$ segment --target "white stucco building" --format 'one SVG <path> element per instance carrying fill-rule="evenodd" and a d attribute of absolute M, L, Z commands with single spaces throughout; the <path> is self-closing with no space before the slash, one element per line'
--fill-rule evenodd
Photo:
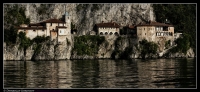
<path fill-rule="evenodd" d="M 137 25 L 137 33 L 138 41 L 142 41 L 140 40 L 145 39 L 149 41 L 157 42 L 161 39 L 170 40 L 172 43 L 174 40 L 174 26 L 169 24 L 156 22 L 157 21 L 151 21 L 147 22 L 141 23 Z"/>
<path fill-rule="evenodd" d="M 27 24 L 29 25 L 23 24 L 19 26 L 21 27 L 18 27 L 18 33 L 21 32 L 25 32 L 27 37 L 29 37 L 31 39 L 35 38 L 37 36 L 46 36 L 44 37 L 50 36 L 51 38 L 51 40 L 55 40 L 59 43 L 61 43 L 67 39 L 65 38 L 69 35 L 71 35 L 71 25 L 70 16 L 66 11 L 65 16 L 65 21 L 60 20 L 56 19 L 50 19 L 37 23 Z"/>
<path fill-rule="evenodd" d="M 119 31 L 120 25 L 116 23 L 111 21 L 112 22 L 104 23 L 102 20 L 102 23 L 95 24 L 95 28 L 97 32 L 97 35 L 119 35 L 120 34 Z"/>

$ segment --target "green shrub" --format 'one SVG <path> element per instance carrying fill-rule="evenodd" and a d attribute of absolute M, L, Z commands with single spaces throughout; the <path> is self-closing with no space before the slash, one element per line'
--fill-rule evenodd
<path fill-rule="evenodd" d="M 153 42 L 149 42 L 145 39 L 143 39 L 143 40 L 139 42 L 140 46 L 141 55 L 144 60 L 146 58 L 144 57 L 148 54 L 156 54 L 158 49 L 158 45 L 157 44 Z"/>
<path fill-rule="evenodd" d="M 98 50 L 99 45 L 103 43 L 105 41 L 105 37 L 104 36 L 92 35 L 82 35 L 84 36 L 75 37 L 74 40 L 75 38 L 74 42 L 74 46 L 73 51 L 76 51 L 77 53 L 77 55 L 93 55 L 97 54 L 99 49 Z"/>
<path fill-rule="evenodd" d="M 4 17 L 4 42 L 14 44 L 16 43 L 17 33 L 17 28 L 16 30 L 15 26 L 20 26 L 22 24 L 28 24 L 30 23 L 30 19 L 28 18 L 26 18 L 25 13 L 25 9 L 26 9 L 25 7 L 21 7 L 17 4 L 5 4 L 4 11 L 5 16 Z"/>

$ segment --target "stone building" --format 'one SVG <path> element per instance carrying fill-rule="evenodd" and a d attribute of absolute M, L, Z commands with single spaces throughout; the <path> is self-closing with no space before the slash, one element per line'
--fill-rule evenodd
<path fill-rule="evenodd" d="M 61 43 L 67 39 L 65 38 L 69 35 L 71 35 L 71 25 L 70 16 L 66 11 L 65 16 L 65 21 L 64 21 L 57 19 L 50 19 L 37 23 L 32 23 L 27 25 L 25 24 L 20 25 L 20 27 L 18 27 L 18 33 L 21 32 L 25 32 L 27 37 L 29 37 L 31 39 L 35 38 L 37 36 L 46 36 L 44 37 L 50 36 L 51 38 L 51 40 L 55 40 L 59 43 Z"/>
<path fill-rule="evenodd" d="M 120 35 L 119 31 L 120 25 L 112 21 L 107 23 L 104 23 L 102 20 L 102 23 L 95 24 L 94 29 L 96 31 L 97 35 Z"/>
<path fill-rule="evenodd" d="M 158 43 L 159 43 L 159 41 L 163 40 L 168 41 L 166 40 L 170 40 L 170 42 L 173 42 L 174 40 L 174 26 L 169 24 L 156 22 L 157 21 L 149 21 L 147 22 L 138 24 L 137 27 L 137 35 L 138 41 L 142 41 L 140 40 L 145 39 L 148 41 L 152 41 Z"/>
<path fill-rule="evenodd" d="M 128 25 L 123 27 L 123 32 L 120 32 L 121 36 L 123 33 L 125 35 L 129 35 L 134 37 L 138 36 L 137 35 L 136 25 L 134 24 L 130 25 Z"/>

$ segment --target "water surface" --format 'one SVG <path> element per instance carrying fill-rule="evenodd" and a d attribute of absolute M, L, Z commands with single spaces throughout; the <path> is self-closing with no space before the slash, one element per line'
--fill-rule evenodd
<path fill-rule="evenodd" d="M 102 60 L 72 60 L 50 61 L 4 61 L 4 88 L 196 88 L 196 60 L 192 58 L 186 59 L 159 59 L 143 60 L 139 59 L 127 60 L 108 60 L 110 59 Z"/>

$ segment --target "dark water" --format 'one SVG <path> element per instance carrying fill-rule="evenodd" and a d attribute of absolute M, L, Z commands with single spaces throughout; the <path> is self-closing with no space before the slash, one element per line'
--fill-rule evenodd
<path fill-rule="evenodd" d="M 139 59 L 129 60 L 74 60 L 52 61 L 4 61 L 4 88 L 196 88 L 196 60 L 191 58 L 187 59 L 163 59 L 143 60 Z"/>

